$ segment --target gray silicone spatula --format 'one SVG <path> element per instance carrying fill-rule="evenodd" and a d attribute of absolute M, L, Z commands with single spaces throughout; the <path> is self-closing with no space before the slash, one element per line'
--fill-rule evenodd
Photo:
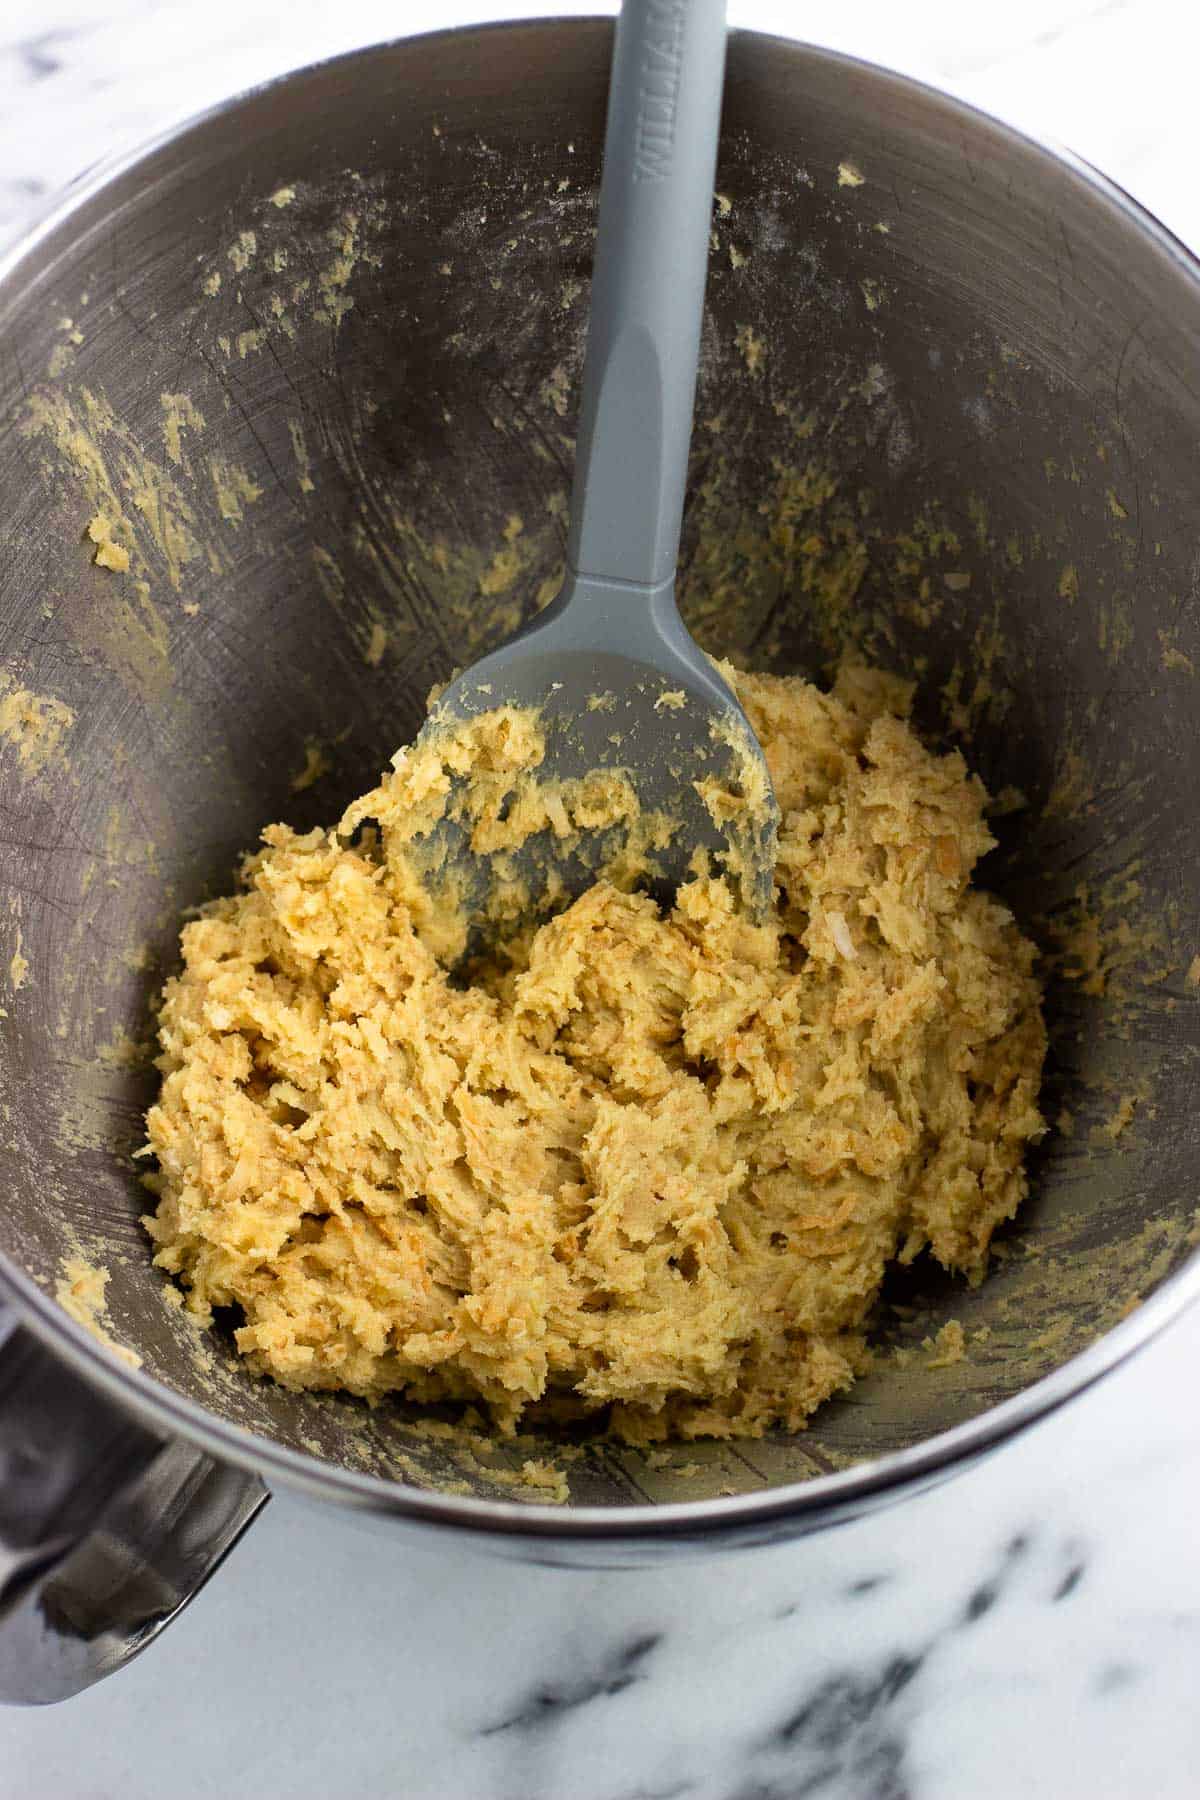
<path fill-rule="evenodd" d="M 538 708 L 547 743 L 539 781 L 573 780 L 597 769 L 626 771 L 644 811 L 670 818 L 670 840 L 655 851 L 653 887 L 665 899 L 704 862 L 733 874 L 751 907 L 761 912 L 771 898 L 777 809 L 760 747 L 734 695 L 689 635 L 675 604 L 675 578 L 696 380 L 725 56 L 725 0 L 624 0 L 616 31 L 565 579 L 557 597 L 525 629 L 456 678 L 443 695 L 425 732 L 507 703 Z M 569 831 L 528 859 L 538 887 L 552 867 L 556 892 L 575 895 L 594 878 L 597 857 Z M 441 851 L 455 865 L 471 851 L 463 834 Z"/>

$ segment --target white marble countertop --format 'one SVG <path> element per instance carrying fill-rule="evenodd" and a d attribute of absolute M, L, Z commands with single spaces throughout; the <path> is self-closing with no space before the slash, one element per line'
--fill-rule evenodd
<path fill-rule="evenodd" d="M 1200 1426 L 1192 1373 L 1200 1364 L 1200 1308 L 1128 1366 L 959 1480 L 896 1511 L 789 1547 L 637 1574 L 530 1571 L 433 1544 L 415 1549 L 278 1497 L 210 1589 L 136 1666 L 62 1709 L 0 1712 L 0 1795 L 17 1800 L 243 1800 L 377 1800 L 1014 1800 L 1110 1800 L 1141 1793 L 1181 1800 L 1200 1793 Z M 600 5 L 491 6 L 466 0 L 206 0 L 5 0 L 0 23 L 0 239 L 17 232 L 79 168 L 230 92 L 289 66 L 399 32 L 500 14 L 604 11 Z M 1016 0 L 983 10 L 954 0 L 866 0 L 832 13 L 759 0 L 730 8 L 736 21 L 800 32 L 933 80 L 1039 133 L 1060 137 L 1118 179 L 1187 241 L 1200 245 L 1193 86 L 1200 19 L 1176 0 Z"/>

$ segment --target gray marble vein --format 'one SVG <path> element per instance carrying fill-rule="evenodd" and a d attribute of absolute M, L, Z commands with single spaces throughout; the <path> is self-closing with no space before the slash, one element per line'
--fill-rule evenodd
<path fill-rule="evenodd" d="M 1023 1800 L 1191 1800 L 1200 1790 L 1200 1418 L 1193 1398 L 1200 1351 L 1200 1309 L 1113 1377 L 958 1479 L 874 1518 L 783 1547 L 624 1573 L 523 1568 L 437 1541 L 395 1537 L 280 1497 L 202 1599 L 131 1670 L 60 1711 L 0 1713 L 0 1800 L 260 1800 Z M 78 171 L 230 92 L 285 68 L 373 39 L 468 18 L 551 10 L 544 0 L 498 7 L 466 0 L 292 0 L 285 10 L 271 0 L 6 0 L 0 15 L 0 239 L 18 233 Z M 1061 137 L 1111 172 L 1188 240 L 1200 243 L 1194 84 L 1200 17 L 1171 0 L 1021 0 L 985 10 L 946 0 L 863 0 L 803 19 L 803 29 L 836 45 L 941 82 L 1035 131 Z M 783 30 L 801 26 L 795 3 L 748 0 L 732 16 Z M 556 11 L 598 11 L 594 0 L 568 0 Z"/>

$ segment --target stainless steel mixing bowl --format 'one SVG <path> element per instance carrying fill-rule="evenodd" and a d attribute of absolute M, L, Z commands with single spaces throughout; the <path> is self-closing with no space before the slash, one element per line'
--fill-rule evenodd
<path fill-rule="evenodd" d="M 428 36 L 340 59 L 232 102 L 80 189 L 0 270 L 0 870 L 3 883 L 2 1274 L 23 1322 L 0 1353 L 5 1691 L 28 1698 L 71 1690 L 149 1639 L 254 1513 L 266 1481 L 523 1557 L 591 1564 L 780 1538 L 907 1496 L 1078 1392 L 1156 1331 L 1197 1292 L 1194 1073 L 1200 1040 L 1197 892 L 1200 294 L 1195 263 L 1163 229 L 1096 173 L 912 82 L 825 52 L 742 32 L 732 42 L 685 560 L 684 607 L 706 646 L 777 668 L 822 674 L 848 645 L 917 677 L 923 728 L 967 753 L 1002 802 L 985 876 L 1045 948 L 1053 1049 L 1033 1194 L 985 1285 L 970 1291 L 922 1262 L 891 1281 L 876 1323 L 876 1370 L 800 1435 L 647 1457 L 600 1441 L 575 1447 L 566 1507 L 536 1505 L 509 1483 L 531 1446 L 480 1459 L 457 1437 L 430 1436 L 405 1409 L 297 1396 L 243 1374 L 226 1331 L 198 1339 L 150 1266 L 134 1154 L 154 1079 L 145 1057 L 152 997 L 173 961 L 180 910 L 221 889 L 264 820 L 329 821 L 419 723 L 425 692 L 526 613 L 560 562 L 610 39 L 605 21 L 545 22 Z M 79 1263 L 108 1269 L 106 1331 L 141 1362 L 123 1362 L 54 1299 Z M 125 513 L 130 570 L 97 567 L 88 521 Z M 922 1347 L 950 1319 L 964 1326 L 966 1356 L 952 1363 Z"/>

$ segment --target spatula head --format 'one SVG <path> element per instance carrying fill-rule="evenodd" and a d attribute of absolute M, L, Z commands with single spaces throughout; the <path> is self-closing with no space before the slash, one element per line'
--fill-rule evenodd
<path fill-rule="evenodd" d="M 520 635 L 458 676 L 440 696 L 420 736 L 420 750 L 438 755 L 447 785 L 444 814 L 413 850 L 429 884 L 466 912 L 473 927 L 501 927 L 560 908 L 600 878 L 647 889 L 666 906 L 681 883 L 703 874 L 724 875 L 746 908 L 759 917 L 771 906 L 778 812 L 760 746 L 731 688 L 682 627 L 668 585 L 651 595 L 595 584 L 586 607 L 559 600 Z"/>

